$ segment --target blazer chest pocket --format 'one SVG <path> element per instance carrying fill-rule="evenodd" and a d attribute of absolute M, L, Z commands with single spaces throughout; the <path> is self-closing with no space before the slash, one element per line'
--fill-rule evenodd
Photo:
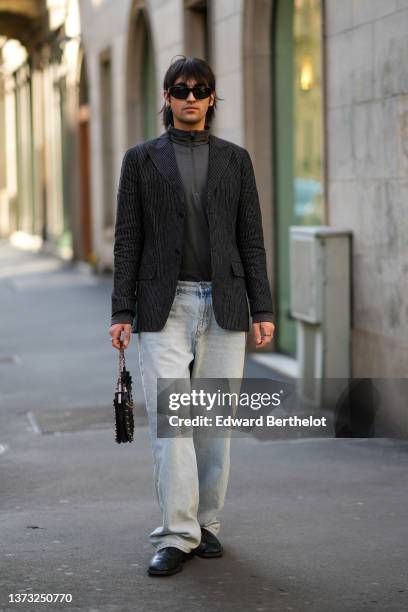
<path fill-rule="evenodd" d="M 140 267 L 138 275 L 138 279 L 141 280 L 147 280 L 155 278 L 156 274 L 156 263 L 151 263 L 153 264 L 144 264 Z"/>
<path fill-rule="evenodd" d="M 243 277 L 245 277 L 245 273 L 244 271 L 243 264 L 239 261 L 232 261 L 231 264 L 234 276 Z"/>

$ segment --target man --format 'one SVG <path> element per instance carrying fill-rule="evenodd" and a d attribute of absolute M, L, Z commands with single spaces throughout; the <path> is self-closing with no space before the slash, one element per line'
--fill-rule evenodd
<path fill-rule="evenodd" d="M 224 505 L 230 466 L 230 437 L 226 436 L 158 437 L 157 432 L 157 378 L 185 379 L 242 378 L 249 321 L 248 302 L 252 319 L 252 326 L 258 349 L 270 342 L 274 332 L 272 299 L 267 276 L 260 207 L 253 169 L 249 154 L 244 148 L 210 134 L 210 125 L 216 105 L 215 76 L 205 60 L 183 57 L 170 64 L 163 83 L 163 121 L 166 131 L 159 137 L 134 146 L 126 151 L 122 164 L 118 193 L 114 251 L 114 271 L 110 335 L 114 349 L 127 348 L 132 332 L 138 334 L 139 361 L 149 422 L 149 432 L 154 463 L 154 481 L 163 523 L 149 534 L 155 552 L 148 569 L 149 575 L 171 575 L 181 570 L 183 561 L 195 555 L 207 558 L 222 556 L 223 548 L 217 537 L 220 527 L 218 515 Z"/>

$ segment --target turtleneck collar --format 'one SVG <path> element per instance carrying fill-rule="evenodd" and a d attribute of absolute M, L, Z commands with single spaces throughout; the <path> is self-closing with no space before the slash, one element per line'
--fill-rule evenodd
<path fill-rule="evenodd" d="M 180 129 L 171 125 L 168 127 L 168 131 L 171 141 L 189 146 L 191 142 L 193 146 L 201 145 L 207 143 L 209 138 L 210 128 L 208 127 L 202 130 L 186 130 Z"/>

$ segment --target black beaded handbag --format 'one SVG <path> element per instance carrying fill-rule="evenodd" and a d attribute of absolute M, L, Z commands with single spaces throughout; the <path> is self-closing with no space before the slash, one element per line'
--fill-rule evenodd
<path fill-rule="evenodd" d="M 126 370 L 125 357 L 125 352 L 122 347 L 119 351 L 119 373 L 113 403 L 115 411 L 115 424 L 116 434 L 115 439 L 117 443 L 133 442 L 134 430 L 134 417 L 133 412 L 134 408 L 132 396 L 132 378 L 128 370 Z"/>

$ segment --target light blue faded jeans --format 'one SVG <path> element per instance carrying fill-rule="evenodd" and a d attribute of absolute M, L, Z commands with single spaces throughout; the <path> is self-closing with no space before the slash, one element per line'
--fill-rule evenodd
<path fill-rule="evenodd" d="M 200 378 L 242 379 L 243 373 L 247 332 L 226 330 L 220 327 L 214 317 L 212 303 L 211 282 L 178 281 L 175 297 L 165 328 L 156 332 L 140 332 L 136 334 L 139 353 L 139 361 L 149 423 L 149 430 L 153 459 L 154 483 L 163 523 L 150 533 L 149 538 L 156 551 L 167 546 L 174 546 L 188 553 L 201 543 L 201 526 L 217 536 L 220 528 L 219 512 L 223 509 L 229 477 L 231 431 L 220 438 L 194 428 L 194 435 L 187 437 L 157 437 L 157 378 L 191 379 Z M 188 365 L 194 360 L 191 373 Z"/>

